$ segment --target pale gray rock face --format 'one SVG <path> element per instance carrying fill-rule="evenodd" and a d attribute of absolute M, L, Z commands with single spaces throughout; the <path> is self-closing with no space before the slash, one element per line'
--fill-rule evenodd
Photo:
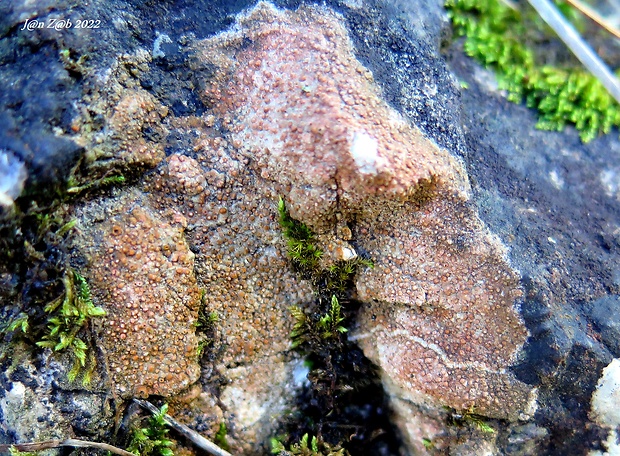
<path fill-rule="evenodd" d="M 107 392 L 107 386 L 101 377 L 95 377 L 89 391 L 80 391 L 66 381 L 66 371 L 71 368 L 72 360 L 68 357 L 53 357 L 47 352 L 33 356 L 32 349 L 22 342 L 17 342 L 12 344 L 2 343 L 0 384 L 3 388 L 0 397 L 0 415 L 2 422 L 0 429 L 0 438 L 3 442 L 12 443 L 71 438 L 77 433 L 84 438 L 99 441 L 111 440 L 113 422 L 112 401 Z M 46 450 L 45 454 L 58 454 L 60 450 Z"/>
<path fill-rule="evenodd" d="M 374 259 L 375 269 L 360 270 L 348 293 L 359 307 L 347 335 L 376 367 L 406 454 L 585 454 L 612 448 L 609 411 L 602 406 L 619 356 L 620 230 L 619 174 L 620 144 L 613 134 L 583 146 L 575 132 L 536 132 L 534 113 L 506 101 L 488 81 L 494 78 L 462 55 L 456 42 L 442 57 L 438 48 L 448 25 L 440 2 L 356 1 L 254 3 L 185 1 L 151 4 L 112 0 L 85 8 L 74 2 L 11 4 L 0 23 L 0 83 L 15 90 L 0 93 L 0 195 L 23 210 L 52 197 L 81 156 L 78 172 L 96 179 L 123 172 L 130 185 L 95 191 L 62 209 L 79 221 L 71 252 L 48 249 L 44 260 L 33 260 L 22 245 L 32 228 L 2 219 L 2 244 L 18 253 L 0 260 L 0 294 L 4 317 L 32 300 L 39 287 L 52 290 L 57 282 L 45 271 L 68 258 L 90 282 L 95 302 L 108 310 L 108 317 L 92 327 L 99 340 L 98 370 L 92 387 L 71 386 L 63 377 L 70 360 L 21 345 L 2 348 L 1 442 L 11 442 L 74 435 L 110 439 L 115 406 L 133 396 L 163 395 L 175 404 L 171 409 L 211 439 L 225 421 L 233 450 L 244 455 L 264 452 L 282 417 L 299 405 L 296 397 L 304 388 L 302 356 L 290 350 L 291 305 L 313 302 L 313 287 L 291 268 L 277 218 L 277 198 L 284 197 L 291 215 L 315 230 L 325 266 L 360 255 Z M 79 17 L 109 18 L 102 30 L 18 31 L 24 19 L 56 17 L 61 13 L 74 20 Z M 210 334 L 208 354 L 199 360 L 198 343 L 208 341 L 193 328 L 201 305 L 221 316 Z M 10 365 L 17 346 L 24 368 Z M 70 50 L 70 59 L 52 58 L 60 48 Z M 77 64 L 82 55 L 90 56 L 86 68 Z M 466 81 L 470 88 L 462 92 L 457 79 Z"/>

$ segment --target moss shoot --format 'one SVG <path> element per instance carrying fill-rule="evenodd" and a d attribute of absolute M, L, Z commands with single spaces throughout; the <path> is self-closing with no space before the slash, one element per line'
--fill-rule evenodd
<path fill-rule="evenodd" d="M 347 340 L 347 323 L 352 322 L 359 303 L 351 299 L 355 273 L 362 267 L 374 267 L 371 260 L 358 257 L 348 261 L 339 261 L 326 268 L 322 268 L 320 260 L 324 252 L 317 246 L 314 233 L 304 224 L 292 218 L 286 208 L 284 200 L 280 199 L 278 206 L 279 218 L 293 267 L 304 278 L 310 280 L 315 289 L 315 302 L 293 305 L 290 310 L 294 318 L 294 325 L 291 333 L 292 347 L 304 354 L 311 369 L 308 375 L 309 384 L 298 398 L 297 411 L 288 416 L 283 424 L 284 434 L 278 438 L 272 439 L 272 454 L 286 455 L 339 456 L 362 454 L 381 454 L 386 451 L 396 455 L 398 446 L 397 439 L 389 422 L 385 397 L 374 368 L 355 344 Z"/>
<path fill-rule="evenodd" d="M 127 451 L 139 456 L 174 456 L 172 449 L 173 443 L 168 437 L 169 430 L 166 425 L 165 418 L 168 409 L 168 405 L 164 404 L 161 408 L 158 413 L 148 418 L 145 426 L 139 425 L 135 426 L 132 435 Z"/>
<path fill-rule="evenodd" d="M 499 88 L 508 91 L 508 99 L 516 103 L 525 102 L 529 107 L 537 110 L 539 117 L 537 129 L 562 131 L 567 125 L 572 125 L 579 131 L 582 141 L 588 142 L 600 135 L 609 133 L 613 127 L 620 127 L 620 106 L 597 79 L 584 69 L 574 64 L 573 60 L 562 65 L 546 63 L 543 55 L 537 51 L 544 40 L 548 40 L 551 33 L 540 19 L 532 11 L 513 9 L 505 2 L 498 0 L 447 0 L 446 5 L 456 35 L 465 37 L 464 46 L 465 53 L 496 72 Z"/>
<path fill-rule="evenodd" d="M 299 442 L 291 444 L 288 450 L 286 448 L 279 440 L 274 438 L 271 440 L 272 450 L 272 454 L 281 455 L 319 456 L 345 456 L 344 448 L 335 448 L 327 444 L 315 436 L 310 437 L 307 433 L 302 436 Z"/>
<path fill-rule="evenodd" d="M 56 352 L 70 348 L 75 360 L 73 366 L 68 375 L 69 381 L 75 381 L 78 375 L 82 374 L 82 380 L 84 385 L 90 384 L 92 373 L 95 367 L 95 359 L 91 348 L 83 339 L 78 336 L 92 318 L 104 316 L 105 312 L 102 308 L 94 305 L 91 296 L 90 289 L 87 282 L 78 272 L 69 269 L 63 279 L 65 290 L 63 295 L 46 305 L 44 310 L 48 314 L 47 327 L 43 335 L 36 345 L 43 348 L 49 348 Z"/>

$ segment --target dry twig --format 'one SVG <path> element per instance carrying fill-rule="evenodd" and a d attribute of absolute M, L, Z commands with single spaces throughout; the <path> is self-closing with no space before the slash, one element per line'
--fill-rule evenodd
<path fill-rule="evenodd" d="M 573 7 L 596 23 L 607 31 L 611 34 L 620 39 L 620 31 L 615 27 L 595 10 L 588 5 L 579 0 L 564 0 Z"/>
<path fill-rule="evenodd" d="M 528 0 L 541 17 L 557 34 L 573 53 L 582 63 L 603 85 L 614 98 L 620 103 L 620 83 L 615 76 L 607 66 L 581 37 L 572 25 L 565 19 L 552 2 L 548 0 Z"/>
<path fill-rule="evenodd" d="M 12 447 L 23 452 L 39 451 L 47 449 L 62 447 L 86 447 L 102 449 L 123 456 L 135 456 L 134 454 L 127 451 L 108 444 L 83 440 L 77 439 L 68 439 L 60 440 L 58 439 L 39 442 L 35 442 L 16 444 L 0 444 L 0 452 L 8 452 Z"/>
<path fill-rule="evenodd" d="M 206 451 L 213 456 L 232 456 L 232 455 L 204 437 L 178 421 L 166 414 L 164 417 L 164 421 L 171 427 L 191 441 L 198 447 Z M 147 401 L 133 398 L 134 402 L 151 412 L 153 414 L 157 414 L 161 411 L 155 406 Z"/>

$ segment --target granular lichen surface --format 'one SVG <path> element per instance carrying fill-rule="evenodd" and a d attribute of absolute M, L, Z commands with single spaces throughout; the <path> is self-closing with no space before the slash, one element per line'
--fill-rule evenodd
<path fill-rule="evenodd" d="M 86 215 L 100 215 L 101 219 L 83 225 L 79 243 L 90 263 L 89 273 L 95 301 L 104 304 L 108 314 L 99 331 L 109 370 L 116 392 L 123 396 L 168 395 L 193 383 L 198 378 L 197 341 L 192 326 L 198 316 L 199 292 L 193 271 L 194 255 L 189 249 L 181 228 L 170 223 L 156 214 L 138 192 L 130 192 L 118 201 L 88 204 L 83 210 Z"/>
<path fill-rule="evenodd" d="M 372 258 L 376 267 L 359 274 L 354 295 L 364 304 L 352 337 L 381 369 L 387 392 L 417 404 L 465 409 L 474 406 L 482 413 L 501 418 L 525 418 L 532 401 L 532 391 L 508 372 L 528 334 L 514 306 L 520 295 L 516 273 L 510 268 L 502 245 L 488 232 L 469 203 L 469 185 L 459 161 L 430 141 L 384 101 L 371 73 L 355 59 L 352 45 L 338 15 L 325 8 L 303 7 L 295 12 L 283 11 L 263 2 L 240 18 L 235 29 L 195 44 L 192 64 L 207 112 L 201 117 L 167 117 L 166 129 L 192 140 L 189 149 L 172 151 L 126 195 L 93 203 L 80 214 L 94 226 L 81 248 L 92 266 L 92 288 L 111 314 L 101 333 L 114 381 L 122 394 L 171 394 L 197 379 L 196 341 L 193 329 L 203 288 L 205 311 L 218 313 L 216 350 L 212 355 L 213 370 L 222 373 L 247 365 L 249 379 L 254 366 L 274 364 L 266 371 L 283 372 L 282 366 L 298 356 L 290 352 L 291 306 L 313 302 L 312 287 L 293 272 L 278 220 L 278 199 L 283 196 L 292 217 L 310 226 L 326 258 L 340 258 L 334 251 L 363 252 Z M 247 416 L 248 410 L 276 413 L 247 400 L 230 402 L 248 409 L 227 411 L 247 417 L 246 436 L 261 434 L 262 417 Z M 230 376 L 229 397 L 238 381 Z M 149 115 L 141 110 L 124 110 L 139 116 Z M 160 157 L 144 148 L 139 154 Z M 114 348 L 124 336 L 123 348 Z"/>
<path fill-rule="evenodd" d="M 317 8 L 302 8 L 292 15 L 262 4 L 238 22 L 244 35 L 226 34 L 205 42 L 199 50 L 199 59 L 215 68 L 213 78 L 206 82 L 205 99 L 228 125 L 233 142 L 251 161 L 262 178 L 285 196 L 291 215 L 320 233 L 325 245 L 338 236 L 342 225 L 352 228 L 353 242 L 372 257 L 377 267 L 362 274 L 357 282 L 358 298 L 367 303 L 361 315 L 356 337 L 368 355 L 384 369 L 386 380 L 415 402 L 477 409 L 492 416 L 516 419 L 532 412 L 534 393 L 508 371 L 528 334 L 515 306 L 521 294 L 516 273 L 508 264 L 503 246 L 484 226 L 469 202 L 469 186 L 460 162 L 428 140 L 383 101 L 370 73 L 355 60 L 351 44 L 336 15 Z"/>

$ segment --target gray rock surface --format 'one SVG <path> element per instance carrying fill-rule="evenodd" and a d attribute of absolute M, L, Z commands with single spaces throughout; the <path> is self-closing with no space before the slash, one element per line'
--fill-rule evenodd
<path fill-rule="evenodd" d="M 95 378 L 89 391 L 84 391 L 66 381 L 66 371 L 71 362 L 65 358 L 51 357 L 49 351 L 33 355 L 30 347 L 23 343 L 18 342 L 12 344 L 2 343 L 0 359 L 0 383 L 2 387 L 0 395 L 0 442 L 5 443 L 14 443 L 71 438 L 76 436 L 95 441 L 108 441 L 112 438 L 114 424 L 113 407 L 114 401 L 101 378 Z M 58 454 L 59 450 L 47 450 L 44 454 Z"/>

